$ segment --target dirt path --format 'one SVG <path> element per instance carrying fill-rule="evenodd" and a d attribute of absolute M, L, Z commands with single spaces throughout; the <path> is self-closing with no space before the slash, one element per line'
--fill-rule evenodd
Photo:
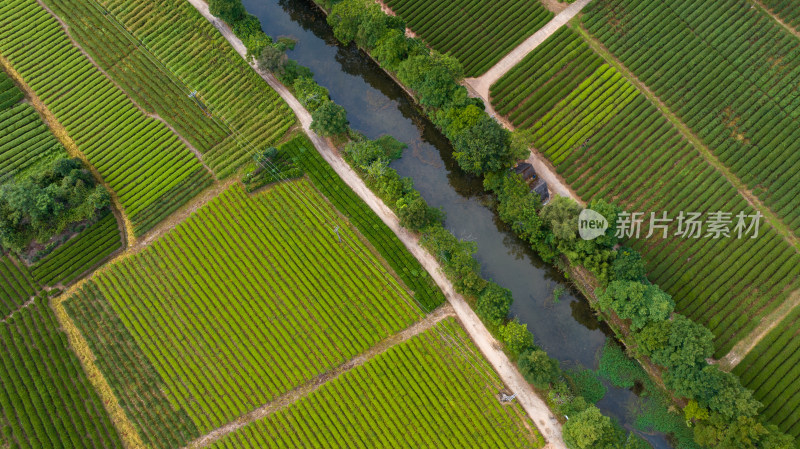
<path fill-rule="evenodd" d="M 517 394 L 517 398 L 548 442 L 548 448 L 565 448 L 561 434 L 561 426 L 552 414 L 543 400 L 539 398 L 501 349 L 500 345 L 489 332 L 462 296 L 456 293 L 452 285 L 442 272 L 437 260 L 421 246 L 418 237 L 400 226 L 398 218 L 364 183 L 352 169 L 338 154 L 330 142 L 310 130 L 311 118 L 310 114 L 289 91 L 270 74 L 256 70 L 281 96 L 289 105 L 298 117 L 299 121 L 318 151 L 337 173 L 370 207 L 398 237 L 429 273 L 444 293 L 462 324 L 481 351 L 498 373 L 508 388 Z M 211 15 L 204 0 L 188 0 L 198 11 L 217 28 L 239 54 L 244 58 L 246 54 L 245 46 L 232 32 L 229 27 Z"/>
<path fill-rule="evenodd" d="M 237 430 L 272 413 L 287 407 L 309 395 L 325 384 L 335 379 L 349 371 L 366 363 L 390 348 L 426 331 L 441 321 L 449 317 L 456 316 L 452 306 L 445 304 L 408 328 L 386 338 L 352 359 L 312 379 L 300 386 L 279 396 L 274 400 L 240 417 L 235 420 L 196 439 L 186 446 L 190 449 L 198 449 L 210 445 L 224 436 Z"/>
<path fill-rule="evenodd" d="M 139 105 L 131 96 L 127 94 L 126 90 L 113 79 L 93 58 L 71 35 L 69 25 L 59 16 L 40 0 L 36 2 L 53 17 L 60 25 L 73 46 L 76 47 L 87 60 L 109 80 L 117 89 L 126 94 L 127 99 L 144 115 L 149 118 L 159 121 L 171 131 L 188 149 L 194 153 L 203 167 L 213 175 L 214 171 L 204 162 L 202 153 L 198 150 L 186 139 L 170 124 L 156 113 L 148 111 Z"/>
<path fill-rule="evenodd" d="M 592 0 L 579 0 L 560 11 L 552 20 L 514 49 L 479 78 L 466 78 L 463 82 L 472 96 L 478 97 L 482 99 L 489 114 L 508 129 L 513 131 L 515 127 L 507 120 L 496 112 L 490 100 L 490 87 L 498 80 L 560 28 L 565 25 L 583 9 Z M 584 204 L 579 196 L 560 176 L 550 161 L 535 148 L 531 148 L 531 154 L 526 161 L 531 164 L 539 177 L 546 182 L 551 193 L 557 195 L 571 198 L 580 204 Z"/>
<path fill-rule="evenodd" d="M 772 12 L 768 7 L 758 0 L 752 0 L 752 2 L 767 14 L 771 17 L 790 33 L 799 38 L 800 38 L 800 32 L 792 26 L 787 23 L 777 15 Z"/>
<path fill-rule="evenodd" d="M 641 91 L 677 129 L 683 137 L 687 139 L 697 150 L 701 157 L 731 183 L 741 196 L 747 201 L 750 206 L 759 211 L 770 224 L 796 251 L 800 252 L 800 241 L 791 229 L 767 206 L 724 164 L 717 157 L 687 125 L 644 83 L 582 26 L 578 26 L 577 30 L 593 50 L 607 62 L 616 69 L 629 81 Z"/>
<path fill-rule="evenodd" d="M 489 103 L 489 93 L 490 87 L 517 64 L 527 55 L 536 48 L 560 28 L 566 24 L 582 10 L 591 0 L 578 0 L 559 13 L 543 27 L 537 31 L 510 52 L 482 75 L 476 78 L 466 78 L 465 81 L 469 86 L 483 98 L 485 102 Z"/>
<path fill-rule="evenodd" d="M 770 314 L 762 318 L 758 326 L 752 331 L 738 342 L 727 354 L 716 362 L 722 370 L 731 371 L 763 338 L 788 316 L 794 308 L 800 306 L 800 290 L 796 290 L 774 311 Z"/>

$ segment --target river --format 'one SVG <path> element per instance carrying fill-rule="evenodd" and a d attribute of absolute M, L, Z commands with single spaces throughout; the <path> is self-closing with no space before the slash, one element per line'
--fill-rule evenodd
<path fill-rule="evenodd" d="M 266 33 L 274 38 L 287 36 L 298 41 L 288 56 L 314 71 L 314 79 L 329 90 L 333 100 L 345 108 L 352 127 L 370 138 L 390 134 L 408 145 L 402 158 L 391 164 L 401 175 L 413 178 L 415 186 L 431 206 L 442 208 L 446 214 L 445 226 L 458 237 L 476 242 L 483 276 L 513 291 L 514 301 L 511 312 L 532 331 L 538 344 L 565 367 L 581 366 L 592 369 L 597 368 L 600 350 L 611 333 L 592 313 L 586 300 L 570 289 L 555 302 L 553 289 L 559 285 L 569 286 L 559 272 L 544 263 L 500 221 L 490 206 L 490 198 L 482 188 L 481 181 L 462 172 L 451 157 L 452 149 L 448 141 L 415 107 L 404 91 L 367 56 L 353 45 L 343 46 L 336 40 L 322 13 L 308 0 L 243 0 L 246 9 L 259 18 Z M 618 388 L 606 383 L 609 392 L 597 405 L 606 414 L 619 420 L 624 427 L 632 430 L 633 413 L 640 399 L 631 391 Z M 638 433 L 658 449 L 671 447 L 663 435 Z"/>

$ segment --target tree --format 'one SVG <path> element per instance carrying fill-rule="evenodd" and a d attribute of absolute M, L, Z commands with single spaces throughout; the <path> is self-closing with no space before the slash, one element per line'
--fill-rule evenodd
<path fill-rule="evenodd" d="M 376 141 L 368 140 L 354 141 L 349 142 L 345 145 L 344 152 L 353 163 L 358 167 L 364 170 L 376 161 L 384 165 L 388 164 L 389 160 L 384 149 Z"/>
<path fill-rule="evenodd" d="M 296 79 L 293 86 L 296 96 L 306 109 L 312 112 L 316 111 L 323 103 L 330 100 L 328 89 L 316 83 L 313 78 L 305 77 Z"/>
<path fill-rule="evenodd" d="M 513 301 L 511 291 L 493 282 L 489 282 L 487 286 L 479 296 L 476 305 L 476 312 L 487 325 L 491 329 L 499 329 L 508 315 L 510 306 Z"/>
<path fill-rule="evenodd" d="M 559 240 L 568 242 L 575 241 L 578 235 L 578 217 L 582 208 L 575 201 L 570 198 L 561 196 L 555 196 L 548 204 L 543 207 L 541 214 L 543 222 L 550 230 L 555 238 Z"/>
<path fill-rule="evenodd" d="M 275 73 L 279 73 L 287 61 L 288 58 L 284 51 L 274 46 L 270 45 L 263 48 L 260 55 L 257 59 L 258 65 L 261 69 Z"/>
<path fill-rule="evenodd" d="M 212 15 L 218 17 L 230 25 L 233 24 L 245 16 L 247 13 L 243 5 L 240 0 L 209 0 L 209 9 Z"/>
<path fill-rule="evenodd" d="M 525 351 L 534 347 L 533 335 L 527 330 L 527 324 L 521 324 L 516 319 L 509 322 L 505 325 L 501 326 L 500 333 L 507 349 L 515 356 L 518 356 Z"/>
<path fill-rule="evenodd" d="M 730 373 L 722 371 L 715 365 L 709 365 L 704 367 L 700 373 L 698 393 L 695 397 L 699 403 L 705 406 L 710 410 L 719 414 L 729 421 L 742 417 L 754 417 L 762 404 L 752 397 L 752 391 L 742 387 L 737 377 Z"/>
<path fill-rule="evenodd" d="M 391 29 L 378 40 L 372 54 L 380 64 L 384 67 L 394 71 L 399 67 L 399 64 L 409 56 L 409 41 L 406 37 L 403 31 L 396 29 Z"/>
<path fill-rule="evenodd" d="M 439 209 L 430 207 L 418 191 L 413 190 L 400 198 L 396 203 L 396 209 L 401 226 L 405 227 L 414 231 L 419 231 L 437 222 L 441 222 L 443 218 L 443 212 Z"/>
<path fill-rule="evenodd" d="M 345 132 L 349 123 L 346 117 L 346 113 L 343 107 L 331 101 L 325 101 L 318 109 L 312 113 L 312 120 L 311 129 L 324 136 L 331 136 Z"/>
<path fill-rule="evenodd" d="M 689 367 L 694 368 L 704 363 L 705 359 L 713 355 L 713 334 L 706 328 L 679 314 L 675 314 L 672 320 L 661 323 L 652 323 L 648 325 L 636 336 L 636 340 L 646 355 L 650 356 L 654 362 L 669 369 L 681 367 Z"/>
<path fill-rule="evenodd" d="M 524 378 L 538 388 L 546 389 L 548 385 L 558 380 L 561 374 L 558 361 L 548 356 L 545 351 L 535 348 L 523 352 L 518 361 L 518 366 Z"/>
<path fill-rule="evenodd" d="M 620 318 L 631 320 L 631 329 L 635 331 L 641 329 L 648 323 L 662 321 L 668 318 L 674 308 L 674 302 L 671 297 L 657 286 L 644 284 L 632 281 L 612 281 L 605 290 L 599 290 L 597 295 L 598 303 L 603 311 L 615 311 Z"/>
<path fill-rule="evenodd" d="M 631 281 L 642 282 L 646 280 L 646 273 L 641 254 L 635 250 L 627 247 L 622 247 L 617 250 L 617 255 L 612 265 L 612 273 L 613 279 L 621 281 Z"/>
<path fill-rule="evenodd" d="M 492 118 L 484 114 L 478 120 L 476 124 L 456 134 L 452 139 L 454 150 L 453 156 L 463 170 L 474 175 L 481 175 L 487 172 L 499 171 L 504 170 L 514 165 L 517 160 L 525 156 L 515 152 L 510 143 L 510 133 Z"/>
<path fill-rule="evenodd" d="M 595 406 L 591 406 L 576 415 L 569 418 L 563 427 L 563 435 L 564 441 L 568 448 L 573 449 L 611 449 L 619 447 L 619 439 L 616 431 L 610 418 L 603 415 Z"/>
<path fill-rule="evenodd" d="M 705 447 L 712 447 L 716 449 L 794 449 L 794 440 L 791 436 L 781 433 L 777 427 L 773 425 L 765 426 L 752 417 L 741 416 L 731 421 L 716 413 L 712 413 L 710 418 L 699 423 L 694 429 L 695 441 Z"/>

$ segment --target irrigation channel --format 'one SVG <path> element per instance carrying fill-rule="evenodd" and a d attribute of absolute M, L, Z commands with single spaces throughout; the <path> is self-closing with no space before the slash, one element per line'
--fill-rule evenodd
<path fill-rule="evenodd" d="M 287 36 L 298 40 L 295 49 L 289 52 L 289 57 L 312 70 L 316 81 L 330 91 L 332 99 L 346 109 L 351 126 L 372 139 L 388 133 L 408 145 L 402 158 L 391 164 L 401 175 L 413 178 L 415 186 L 432 206 L 442 208 L 446 213 L 446 227 L 460 238 L 476 242 L 483 275 L 512 290 L 514 298 L 512 313 L 532 331 L 538 344 L 565 367 L 580 366 L 597 369 L 600 352 L 611 332 L 596 319 L 585 299 L 570 288 L 555 302 L 553 292 L 557 285 L 569 286 L 560 273 L 543 262 L 498 219 L 479 180 L 462 173 L 451 156 L 452 148 L 444 136 L 418 111 L 410 98 L 375 62 L 353 45 L 343 46 L 335 39 L 323 13 L 308 0 L 244 0 L 245 9 L 259 18 L 266 33 L 274 38 Z M 624 427 L 631 429 L 642 400 L 634 391 L 618 388 L 606 382 L 607 394 L 597 405 L 606 414 L 619 420 Z M 658 449 L 671 447 L 663 434 L 636 432 Z"/>

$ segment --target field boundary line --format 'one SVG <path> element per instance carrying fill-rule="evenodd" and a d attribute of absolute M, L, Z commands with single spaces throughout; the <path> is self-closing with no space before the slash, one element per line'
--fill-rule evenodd
<path fill-rule="evenodd" d="M 392 210 L 372 191 L 339 154 L 329 139 L 325 139 L 309 129 L 312 119 L 310 114 L 299 102 L 287 88 L 272 75 L 257 68 L 252 62 L 248 61 L 251 67 L 284 99 L 294 112 L 307 135 L 318 152 L 342 179 L 383 221 L 429 273 L 454 309 L 461 323 L 473 341 L 499 375 L 504 384 L 517 394 L 517 399 L 547 442 L 546 448 L 555 449 L 566 448 L 561 433 L 561 426 L 544 401 L 540 398 L 503 351 L 500 344 L 491 334 L 463 296 L 455 292 L 453 285 L 445 275 L 435 257 L 421 246 L 419 236 L 400 226 L 399 220 Z M 245 45 L 237 38 L 229 27 L 211 14 L 207 4 L 202 0 L 189 0 L 195 9 L 218 30 L 243 59 L 247 61 Z"/>
<path fill-rule="evenodd" d="M 579 13 L 592 0 L 577 0 L 556 15 L 547 23 L 512 50 L 479 77 L 467 78 L 463 81 L 488 102 L 489 101 L 490 87 L 526 57 L 530 53 Z"/>
<path fill-rule="evenodd" d="M 644 95 L 679 132 L 686 139 L 690 142 L 704 160 L 721 174 L 737 191 L 746 201 L 749 205 L 760 212 L 776 232 L 800 254 L 800 241 L 784 222 L 751 191 L 747 187 L 702 141 L 655 93 L 619 60 L 600 42 L 581 25 L 574 27 L 591 48 L 609 64 L 616 69 Z"/>
<path fill-rule="evenodd" d="M 106 410 L 126 449 L 144 449 L 148 448 L 141 439 L 135 427 L 124 412 L 107 380 L 94 362 L 95 357 L 86 340 L 70 317 L 63 304 L 64 300 L 73 295 L 87 280 L 83 279 L 66 290 L 60 295 L 52 299 L 50 305 L 54 312 L 59 324 L 66 335 L 71 349 L 76 354 L 89 381 L 94 389 L 100 397 Z"/>
<path fill-rule="evenodd" d="M 443 320 L 456 315 L 455 311 L 450 303 L 446 303 L 410 326 L 380 341 L 373 346 L 349 360 L 313 378 L 301 385 L 279 396 L 260 407 L 245 414 L 225 425 L 213 430 L 189 443 L 184 449 L 199 449 L 207 446 L 247 425 L 288 407 L 308 396 L 327 383 L 334 380 L 352 370 L 365 364 L 393 347 L 429 330 Z"/>
<path fill-rule="evenodd" d="M 112 209 L 118 224 L 122 221 L 122 248 L 126 248 L 135 244 L 137 240 L 133 230 L 133 225 L 126 213 L 117 194 L 103 178 L 99 172 L 78 147 L 64 127 L 35 93 L 5 57 L 0 54 L 0 64 L 15 81 L 29 99 L 30 103 L 39 114 L 42 120 L 65 149 L 69 156 L 79 158 L 86 166 L 98 182 L 105 187 L 111 197 Z"/>
<path fill-rule="evenodd" d="M 126 97 L 133 105 L 138 110 L 147 117 L 160 122 L 165 126 L 196 156 L 203 167 L 216 178 L 216 174 L 205 162 L 203 158 L 203 154 L 198 150 L 171 125 L 158 114 L 154 112 L 150 112 L 141 107 L 113 77 L 97 64 L 93 57 L 74 39 L 70 32 L 70 28 L 68 24 L 48 6 L 41 0 L 36 0 L 40 7 L 44 10 L 59 23 L 71 44 L 79 50 L 83 56 L 115 86 L 119 90 L 124 93 Z M 132 53 L 123 55 L 123 59 L 130 57 Z"/>
<path fill-rule="evenodd" d="M 759 0 L 751 0 L 753 4 L 760 8 L 763 12 L 769 16 L 778 23 L 790 33 L 794 35 L 795 37 L 800 38 L 800 32 L 781 18 Z"/>
<path fill-rule="evenodd" d="M 720 368 L 726 371 L 730 371 L 742 361 L 760 342 L 765 337 L 776 327 L 798 306 L 800 306 L 800 290 L 795 290 L 790 295 L 776 310 L 761 319 L 759 324 L 749 333 L 737 342 L 737 344 L 724 356 L 718 360 L 716 362 Z"/>

